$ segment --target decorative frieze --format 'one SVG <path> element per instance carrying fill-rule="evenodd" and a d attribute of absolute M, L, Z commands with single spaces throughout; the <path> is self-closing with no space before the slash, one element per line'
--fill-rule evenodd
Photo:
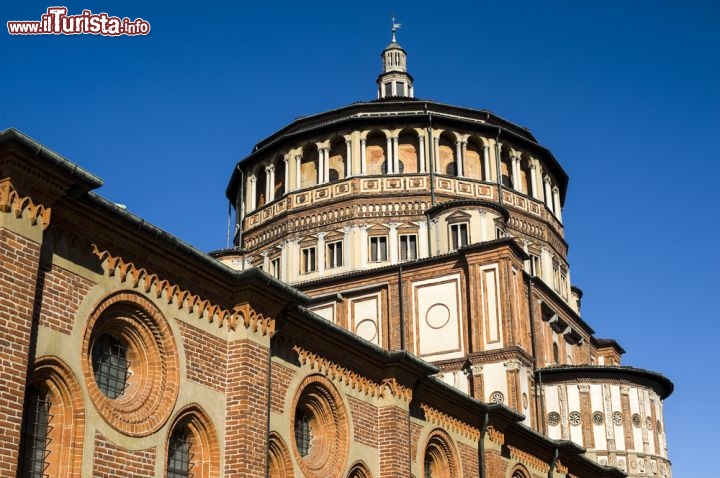
<path fill-rule="evenodd" d="M 21 218 L 25 212 L 32 225 L 36 225 L 39 221 L 44 231 L 50 223 L 51 209 L 41 204 L 35 204 L 30 197 L 23 197 L 18 194 L 12 185 L 9 178 L 0 180 L 0 212 L 5 213 L 13 213 L 16 218 Z"/>
<path fill-rule="evenodd" d="M 236 330 L 239 322 L 248 330 L 263 335 L 271 334 L 274 330 L 274 320 L 258 314 L 248 305 L 239 306 L 232 311 L 224 309 L 208 300 L 181 288 L 135 264 L 120 257 L 114 256 L 109 251 L 102 251 L 93 243 L 91 252 L 103 263 L 107 276 L 117 278 L 120 282 L 128 284 L 134 289 L 139 289 L 147 294 L 154 294 L 155 298 L 165 300 L 167 304 L 174 304 L 179 311 L 184 309 L 190 314 L 194 314 L 200 319 L 204 318 L 210 323 L 217 322 L 219 327 L 226 325 L 232 330 Z"/>
<path fill-rule="evenodd" d="M 384 379 L 381 385 L 355 372 L 341 366 L 332 361 L 322 357 L 299 346 L 294 346 L 293 349 L 298 355 L 298 359 L 301 365 L 306 366 L 325 376 L 330 380 L 338 384 L 349 388 L 363 394 L 378 398 L 384 398 L 390 396 L 402 400 L 407 403 L 412 399 L 412 390 L 400 384 L 394 378 Z"/>
<path fill-rule="evenodd" d="M 470 439 L 476 442 L 480 437 L 480 430 L 446 414 L 436 409 L 425 404 L 421 404 L 420 407 L 424 412 L 426 420 L 446 430 L 452 431 Z"/>
<path fill-rule="evenodd" d="M 549 464 L 542 460 L 534 456 L 529 453 L 508 444 L 508 448 L 510 452 L 510 457 L 518 461 L 528 467 L 533 468 L 544 474 L 547 474 L 550 468 Z"/>
<path fill-rule="evenodd" d="M 487 426 L 487 434 L 491 441 L 499 445 L 504 445 L 505 441 L 504 433 L 501 432 L 492 426 Z"/>

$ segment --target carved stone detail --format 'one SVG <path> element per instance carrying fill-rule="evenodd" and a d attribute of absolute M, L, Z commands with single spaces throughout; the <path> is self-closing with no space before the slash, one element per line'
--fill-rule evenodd
<path fill-rule="evenodd" d="M 503 433 L 496 429 L 492 426 L 488 426 L 487 431 L 488 436 L 492 442 L 500 445 L 504 445 L 505 441 L 504 433 Z"/>
<path fill-rule="evenodd" d="M 383 380 L 381 385 L 357 373 L 343 367 L 333 362 L 303 348 L 296 345 L 292 348 L 298 355 L 300 364 L 318 372 L 325 376 L 330 380 L 334 382 L 347 387 L 360 393 L 377 398 L 383 398 L 391 396 L 409 403 L 412 398 L 412 390 L 400 384 L 393 378 Z"/>
<path fill-rule="evenodd" d="M 480 435 L 480 431 L 476 428 L 435 409 L 434 408 L 421 403 L 420 407 L 424 411 L 426 419 L 430 422 L 446 430 L 449 430 L 476 441 L 479 440 Z"/>
<path fill-rule="evenodd" d="M 181 288 L 158 276 L 120 257 L 114 256 L 109 251 L 102 251 L 93 243 L 91 252 L 103 263 L 107 276 L 116 278 L 123 283 L 128 283 L 133 289 L 140 289 L 147 294 L 153 293 L 157 299 L 163 298 L 167 304 L 175 304 L 178 310 L 184 309 L 190 314 L 194 314 L 201 320 L 204 316 L 209 323 L 217 322 L 220 328 L 226 324 L 232 330 L 236 330 L 239 323 L 252 332 L 265 335 L 274 333 L 275 321 L 271 318 L 267 318 L 257 313 L 247 304 L 236 307 L 233 311 L 224 309 L 208 300 Z"/>
<path fill-rule="evenodd" d="M 511 458 L 518 460 L 521 463 L 531 468 L 533 468 L 546 475 L 550 469 L 549 464 L 525 451 L 519 449 L 508 444 L 508 449 L 509 449 Z"/>
<path fill-rule="evenodd" d="M 0 212 L 5 213 L 14 213 L 16 218 L 22 218 L 24 211 L 28 212 L 28 218 L 33 226 L 40 222 L 44 231 L 50 223 L 51 209 L 41 204 L 35 204 L 30 197 L 21 197 L 14 189 L 9 179 L 0 180 Z"/>

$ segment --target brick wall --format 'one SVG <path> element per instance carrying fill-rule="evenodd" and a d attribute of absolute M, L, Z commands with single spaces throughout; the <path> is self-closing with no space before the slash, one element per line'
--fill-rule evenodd
<path fill-rule="evenodd" d="M 354 440 L 358 442 L 372 447 L 377 448 L 378 444 L 378 429 L 377 425 L 378 415 L 378 409 L 372 405 L 352 397 L 347 398 L 353 423 L 354 436 Z"/>
<path fill-rule="evenodd" d="M 492 450 L 485 450 L 485 478 L 504 478 L 506 475 L 507 467 L 507 463 L 501 456 L 499 452 Z"/>
<path fill-rule="evenodd" d="M 408 456 L 410 444 L 408 416 L 408 412 L 395 406 L 386 406 L 379 409 L 378 418 L 378 426 L 379 436 L 378 445 L 380 449 L 379 457 L 380 467 L 380 477 L 395 478 L 399 476 L 411 476 Z"/>
<path fill-rule="evenodd" d="M 33 306 L 37 282 L 40 251 L 40 245 L 5 229 L 0 229 L 0 308 L 0 377 L 3 392 L 0 396 L 0 428 L 4 434 L 0 442 L 0 478 L 16 478 L 24 398 L 29 356 L 31 352 L 31 327 L 34 310 Z"/>
<path fill-rule="evenodd" d="M 479 478 L 479 455 L 477 447 L 473 447 L 463 443 L 458 443 L 458 451 L 462 469 L 463 471 L 463 478 Z"/>
<path fill-rule="evenodd" d="M 187 323 L 178 321 L 186 357 L 187 378 L 191 381 L 204 385 L 220 392 L 224 392 L 226 384 L 227 354 L 227 342 Z"/>
<path fill-rule="evenodd" d="M 410 452 L 412 461 L 417 462 L 418 459 L 419 437 L 424 427 L 416 423 L 411 423 L 410 427 L 411 431 L 411 448 Z"/>
<path fill-rule="evenodd" d="M 96 432 L 95 437 L 95 447 L 93 469 L 93 478 L 125 478 L 130 477 L 137 478 L 154 476 L 156 453 L 155 446 L 144 450 L 129 450 L 112 443 L 100 434 Z"/>
<path fill-rule="evenodd" d="M 38 305 L 40 311 L 40 324 L 65 334 L 71 333 L 76 312 L 81 302 L 94 283 L 62 268 L 53 265 L 45 272 L 42 303 Z"/>
<path fill-rule="evenodd" d="M 269 352 L 269 348 L 249 340 L 235 340 L 228 345 L 228 361 L 226 395 L 225 476 L 252 478 L 264 476 L 267 457 L 266 447 L 267 433 L 268 377 L 267 371 Z"/>
<path fill-rule="evenodd" d="M 271 366 L 272 372 L 272 386 L 271 407 L 273 412 L 280 413 L 284 412 L 285 401 L 287 396 L 289 385 L 295 373 L 293 369 L 284 366 L 274 361 Z"/>

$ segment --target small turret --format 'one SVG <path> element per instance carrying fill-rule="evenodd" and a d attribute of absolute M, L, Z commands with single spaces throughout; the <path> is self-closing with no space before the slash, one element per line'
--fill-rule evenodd
<path fill-rule="evenodd" d="M 392 41 L 382 52 L 383 73 L 379 75 L 377 80 L 378 90 L 378 98 L 399 97 L 410 98 L 414 97 L 413 84 L 413 78 L 407 71 L 407 56 L 405 50 L 396 42 L 396 34 L 401 25 L 392 18 Z"/>

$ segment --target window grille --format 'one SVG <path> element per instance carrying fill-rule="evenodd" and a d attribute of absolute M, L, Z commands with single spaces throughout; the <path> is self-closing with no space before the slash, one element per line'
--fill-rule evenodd
<path fill-rule="evenodd" d="M 35 390 L 30 390 L 27 397 L 26 417 L 23 424 L 22 468 L 22 477 L 33 478 L 47 478 L 48 476 L 45 472 L 49 465 L 48 461 L 51 425 L 52 417 L 50 413 L 50 402 L 47 396 L 42 395 Z"/>
<path fill-rule="evenodd" d="M 309 454 L 312 437 L 312 428 L 308 417 L 303 411 L 298 411 L 296 415 L 295 424 L 295 437 L 297 448 L 301 456 L 304 457 Z"/>
<path fill-rule="evenodd" d="M 168 452 L 167 475 L 168 478 L 191 478 L 194 476 L 191 472 L 193 464 L 193 454 L 191 453 L 192 443 L 186 430 L 182 429 L 176 429 L 171 436 Z"/>
<path fill-rule="evenodd" d="M 92 358 L 95 380 L 101 391 L 110 399 L 114 399 L 124 394 L 130 374 L 130 363 L 127 359 L 127 346 L 124 342 L 108 334 L 104 334 L 99 337 L 92 350 Z"/>

